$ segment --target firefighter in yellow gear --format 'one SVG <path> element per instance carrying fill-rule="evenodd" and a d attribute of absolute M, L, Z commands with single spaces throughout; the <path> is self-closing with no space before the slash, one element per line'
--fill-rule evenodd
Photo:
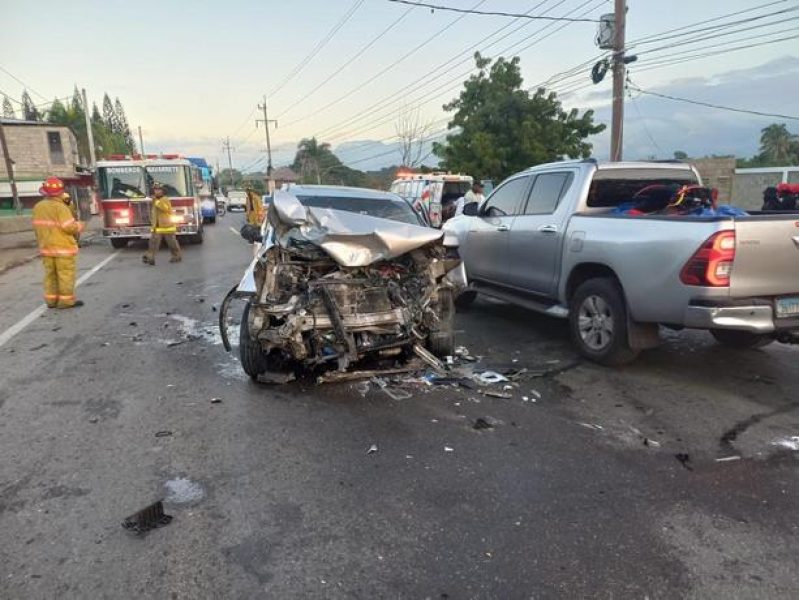
<path fill-rule="evenodd" d="M 83 302 L 75 299 L 75 283 L 78 248 L 76 237 L 83 228 L 83 224 L 76 219 L 67 204 L 68 197 L 65 193 L 64 183 L 55 176 L 47 179 L 39 190 L 43 198 L 33 208 L 32 221 L 44 269 L 44 298 L 48 307 L 65 309 L 83 305 Z"/>
<path fill-rule="evenodd" d="M 261 195 L 251 188 L 246 188 L 246 204 L 245 208 L 246 214 L 246 220 L 248 224 L 257 226 L 261 225 L 265 216 L 264 204 Z"/>
<path fill-rule="evenodd" d="M 166 241 L 171 253 L 170 262 L 178 262 L 182 260 L 180 247 L 176 235 L 176 226 L 173 220 L 172 208 L 170 199 L 164 195 L 163 187 L 157 182 L 152 185 L 153 198 L 151 210 L 151 235 L 147 252 L 142 258 L 144 264 L 155 265 L 155 256 L 160 247 L 162 238 Z"/>

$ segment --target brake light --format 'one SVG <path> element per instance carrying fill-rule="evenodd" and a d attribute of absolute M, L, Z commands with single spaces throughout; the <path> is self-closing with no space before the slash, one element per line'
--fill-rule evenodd
<path fill-rule="evenodd" d="M 680 275 L 680 279 L 684 285 L 711 287 L 729 287 L 730 279 L 735 256 L 736 240 L 735 231 L 722 231 L 714 234 L 704 242 L 683 268 Z"/>
<path fill-rule="evenodd" d="M 114 223 L 117 225 L 130 225 L 130 213 L 129 209 L 118 209 L 114 211 Z"/>

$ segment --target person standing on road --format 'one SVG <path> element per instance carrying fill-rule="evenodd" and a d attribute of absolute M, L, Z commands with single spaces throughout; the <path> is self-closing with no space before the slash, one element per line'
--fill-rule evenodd
<path fill-rule="evenodd" d="M 84 302 L 75 299 L 75 282 L 78 248 L 77 237 L 83 228 L 83 224 L 75 218 L 67 204 L 69 197 L 65 192 L 63 181 L 55 177 L 49 177 L 38 191 L 44 197 L 33 208 L 32 221 L 44 269 L 44 298 L 48 307 L 64 309 L 82 306 Z"/>
<path fill-rule="evenodd" d="M 173 219 L 171 202 L 169 198 L 164 195 L 164 190 L 160 183 L 156 182 L 152 185 L 153 198 L 151 212 L 151 235 L 147 252 L 142 258 L 144 264 L 155 265 L 155 256 L 161 246 L 161 240 L 165 239 L 171 253 L 170 262 L 178 262 L 182 260 L 180 248 L 176 235 L 177 230 Z"/>
<path fill-rule="evenodd" d="M 481 182 L 475 181 L 472 185 L 471 189 L 463 196 L 458 199 L 455 208 L 453 216 L 462 215 L 464 206 L 467 204 L 476 202 L 479 206 L 484 202 L 485 198 L 483 191 L 483 186 Z"/>

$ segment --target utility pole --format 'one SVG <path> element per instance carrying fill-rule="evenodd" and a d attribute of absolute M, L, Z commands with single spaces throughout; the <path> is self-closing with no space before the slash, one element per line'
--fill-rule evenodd
<path fill-rule="evenodd" d="M 96 158 L 93 133 L 91 121 L 89 105 L 88 106 L 86 91 L 83 87 L 82 92 L 83 105 L 85 116 L 89 151 L 90 167 L 93 172 L 96 168 Z"/>
<path fill-rule="evenodd" d="M 263 111 L 263 119 L 256 119 L 256 128 L 259 122 L 264 123 L 266 144 L 267 146 L 267 190 L 270 195 L 274 192 L 274 185 L 272 176 L 273 168 L 271 151 L 270 132 L 269 133 L 270 123 L 274 123 L 276 129 L 278 126 L 278 121 L 268 119 L 266 96 L 264 95 L 263 100 L 263 104 L 258 105 L 258 108 Z"/>
<path fill-rule="evenodd" d="M 610 160 L 616 162 L 622 160 L 623 150 L 624 98 L 625 76 L 625 36 L 626 14 L 626 0 L 615 0 L 615 34 L 613 52 L 613 92 Z"/>
<path fill-rule="evenodd" d="M 145 157 L 145 151 L 141 126 L 138 126 L 138 133 L 140 145 L 140 154 Z"/>
<path fill-rule="evenodd" d="M 229 170 L 230 188 L 234 188 L 233 172 L 230 141 L 229 135 L 223 142 L 223 148 L 227 153 L 229 166 Z"/>
<path fill-rule="evenodd" d="M 21 214 L 22 209 L 17 189 L 14 172 L 14 163 L 9 154 L 8 147 L 2 120 L 0 120 L 0 148 L 2 151 L 4 157 L 6 170 L 7 172 L 12 195 L 13 201 L 17 214 Z"/>

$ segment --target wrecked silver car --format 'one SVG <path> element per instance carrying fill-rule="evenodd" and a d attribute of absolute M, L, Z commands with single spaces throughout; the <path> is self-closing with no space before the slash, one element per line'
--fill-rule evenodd
<path fill-rule="evenodd" d="M 241 322 L 239 348 L 242 367 L 253 379 L 270 372 L 283 373 L 301 368 L 345 371 L 356 363 L 402 363 L 421 348 L 439 356 L 453 354 L 453 290 L 445 275 L 459 264 L 458 256 L 445 246 L 443 232 L 424 226 L 401 198 L 382 192 L 345 188 L 306 186 L 276 193 L 262 230 L 243 229 L 242 236 L 260 245 L 255 258 L 234 294 L 248 299 Z M 221 312 L 227 312 L 227 300 Z"/>

